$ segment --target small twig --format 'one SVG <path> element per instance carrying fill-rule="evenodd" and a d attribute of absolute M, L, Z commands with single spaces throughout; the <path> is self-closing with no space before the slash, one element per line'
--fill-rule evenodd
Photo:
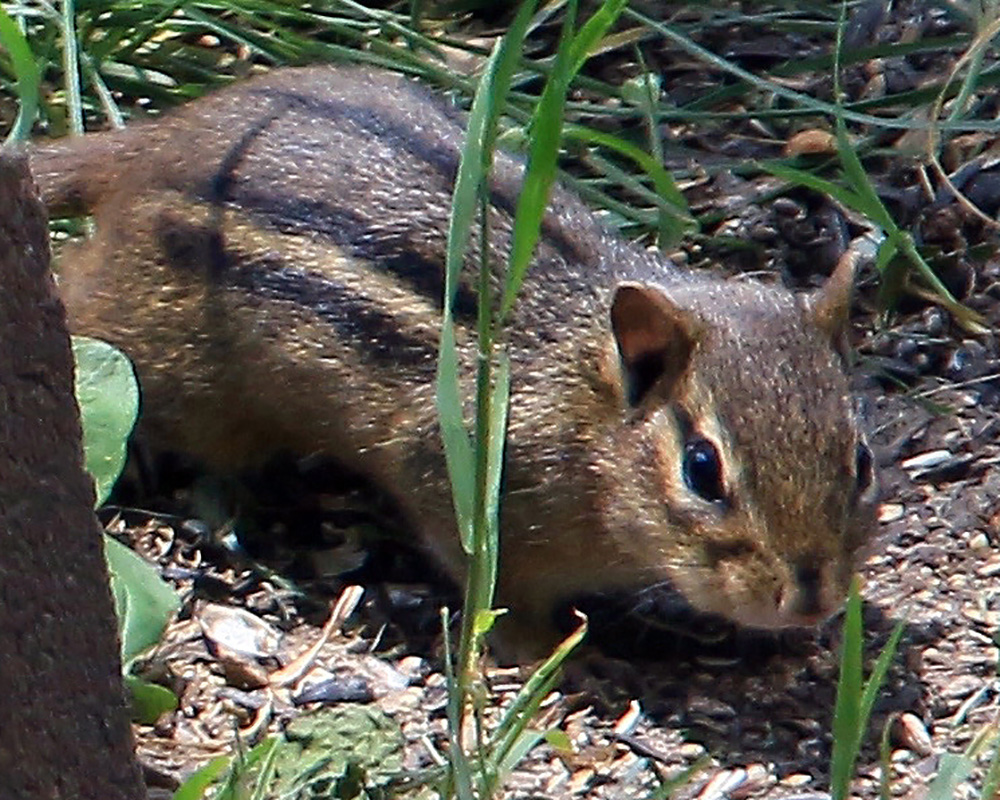
<path fill-rule="evenodd" d="M 324 626 L 318 641 L 284 667 L 271 674 L 269 684 L 272 688 L 285 687 L 295 683 L 302 677 L 315 660 L 322 648 L 334 632 L 340 628 L 357 606 L 363 594 L 362 586 L 353 585 L 345 588 L 336 602 L 332 605 L 331 614 Z"/>

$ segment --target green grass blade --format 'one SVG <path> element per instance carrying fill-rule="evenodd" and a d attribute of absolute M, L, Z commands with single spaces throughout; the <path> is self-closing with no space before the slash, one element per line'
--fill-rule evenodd
<path fill-rule="evenodd" d="M 897 651 L 899 642 L 902 636 L 904 628 L 904 621 L 900 620 L 897 624 L 884 647 L 880 653 L 867 679 L 861 699 L 859 711 L 861 724 L 863 728 L 867 726 L 875 701 L 884 682 L 890 665 Z"/>
<path fill-rule="evenodd" d="M 568 85 L 572 74 L 571 47 L 571 27 L 575 18 L 576 0 L 569 0 L 561 40 L 551 75 L 544 89 L 531 123 L 531 139 L 526 170 L 515 213 L 513 237 L 500 314 L 500 325 L 509 314 L 531 261 L 548 201 L 548 196 L 555 179 L 563 116 Z"/>
<path fill-rule="evenodd" d="M 839 112 L 849 121 L 872 126 L 876 129 L 923 130 L 927 127 L 926 120 L 911 116 L 892 117 L 867 114 L 841 107 L 835 103 L 815 98 L 775 81 L 765 79 L 714 53 L 668 25 L 633 8 L 627 8 L 623 14 L 644 25 L 698 60 L 735 77 L 759 91 L 788 101 L 796 107 L 792 112 L 782 107 L 777 113 L 782 117 L 794 113 L 827 114 L 835 117 Z M 938 126 L 940 130 L 963 131 L 1000 131 L 1000 121 L 989 120 L 959 121 L 952 122 L 945 120 Z M 905 99 L 897 96 L 894 105 L 898 105 Z"/>
<path fill-rule="evenodd" d="M 892 727 L 896 718 L 895 714 L 890 716 L 883 728 L 879 749 L 879 763 L 880 767 L 879 786 L 879 800 L 891 800 L 892 753 Z"/>
<path fill-rule="evenodd" d="M 582 618 L 581 624 L 575 631 L 562 641 L 548 658 L 538 666 L 521 688 L 499 723 L 494 735 L 495 745 L 492 752 L 493 769 L 497 771 L 500 764 L 506 763 L 507 755 L 526 729 L 546 696 L 559 679 L 561 666 L 583 640 L 586 634 L 587 626 L 586 619 Z"/>
<path fill-rule="evenodd" d="M 80 88 L 81 73 L 77 45 L 75 18 L 75 3 L 71 0 L 64 0 L 61 4 L 61 20 L 63 45 L 62 54 L 62 62 L 65 84 L 69 125 L 72 132 L 77 135 L 82 135 L 84 131 L 82 103 Z"/>
<path fill-rule="evenodd" d="M 474 800 L 471 765 L 461 745 L 460 735 L 465 698 L 462 688 L 463 682 L 459 680 L 454 661 L 451 634 L 451 620 L 447 607 L 441 607 L 441 618 L 444 646 L 444 673 L 447 685 L 447 707 L 450 769 L 448 773 L 446 790 L 441 792 L 443 796 L 450 797 L 452 788 L 461 800 Z"/>
<path fill-rule="evenodd" d="M 993 746 L 993 754 L 991 758 L 990 764 L 983 782 L 982 790 L 979 797 L 983 800 L 992 800 L 997 797 L 1000 790 L 1000 738 L 997 734 L 996 726 L 994 724 L 992 734 L 994 739 Z"/>
<path fill-rule="evenodd" d="M 856 146 L 851 141 L 846 129 L 846 124 L 841 116 L 837 118 L 836 133 L 838 156 L 843 167 L 845 176 L 858 198 L 857 210 L 861 211 L 890 235 L 899 231 L 893 219 L 879 198 L 858 156 Z"/>
<path fill-rule="evenodd" d="M 598 49 L 602 38 L 616 21 L 627 4 L 627 0 L 607 0 L 587 21 L 574 38 L 570 45 L 569 57 L 571 62 L 570 67 L 570 76 L 576 74 L 594 50 Z"/>
<path fill-rule="evenodd" d="M 485 609 L 492 606 L 499 552 L 499 510 L 510 391 L 510 358 L 505 352 L 499 356 L 494 376 L 493 394 L 491 399 L 488 426 L 487 454 L 486 517 L 490 527 L 485 544 L 487 573 L 481 589 L 483 593 L 478 607 Z"/>
<path fill-rule="evenodd" d="M 833 725 L 834 746 L 831 762 L 831 794 L 834 800 L 843 800 L 848 794 L 862 740 L 867 728 L 873 706 L 895 654 L 904 628 L 904 622 L 900 621 L 892 632 L 887 643 L 879 655 L 867 680 L 863 682 L 863 630 L 861 610 L 862 604 L 857 578 L 852 582 L 845 611 L 840 675 L 836 700 Z"/>
<path fill-rule="evenodd" d="M 458 358 L 452 313 L 449 307 L 445 312 L 440 340 L 437 376 L 436 398 L 440 428 L 452 490 L 455 514 L 462 546 L 467 555 L 472 555 L 472 530 L 474 487 L 474 460 L 472 446 L 464 422 L 463 408 L 458 373 Z"/>
<path fill-rule="evenodd" d="M 494 48 L 474 97 L 454 191 L 449 225 L 445 275 L 445 307 L 440 346 L 437 377 L 437 404 L 448 469 L 453 489 L 453 500 L 463 548 L 468 555 L 473 555 L 473 530 L 475 487 L 475 459 L 472 444 L 465 425 L 458 372 L 458 361 L 452 309 L 457 292 L 480 189 L 487 177 L 500 111 L 534 4 L 529 2 L 523 5 L 508 33 Z"/>
<path fill-rule="evenodd" d="M 833 721 L 833 750 L 831 762 L 831 794 L 834 800 L 844 800 L 848 794 L 862 735 L 861 705 L 862 685 L 862 654 L 863 632 L 860 594 L 856 578 L 852 583 L 846 606 L 842 637 L 843 636 L 839 679 Z"/>
<path fill-rule="evenodd" d="M 756 165 L 762 170 L 790 183 L 806 187 L 827 195 L 848 207 L 856 210 L 860 210 L 861 201 L 857 194 L 851 190 L 832 181 L 822 178 L 804 170 L 781 164 L 760 162 Z"/>
<path fill-rule="evenodd" d="M 201 800 L 209 789 L 231 764 L 232 756 L 223 755 L 215 758 L 188 777 L 172 796 L 172 800 Z"/>
<path fill-rule="evenodd" d="M 28 42 L 15 22 L 0 3 L 0 45 L 7 51 L 17 78 L 17 90 L 19 102 L 19 110 L 14 124 L 6 141 L 24 141 L 28 139 L 37 114 L 40 78 L 40 70 Z"/>
<path fill-rule="evenodd" d="M 943 753 L 940 758 L 937 774 L 931 782 L 927 790 L 926 800 L 952 800 L 959 796 L 957 792 L 958 785 L 968 779 L 975 765 L 975 760 L 967 753 Z"/>
<path fill-rule="evenodd" d="M 437 378 L 437 404 L 448 469 L 453 489 L 453 500 L 463 546 L 467 554 L 473 555 L 473 522 L 475 511 L 475 455 L 464 421 L 452 311 L 480 191 L 487 178 L 501 110 L 523 44 L 523 40 L 535 2 L 526 2 L 521 7 L 507 34 L 494 48 L 474 97 L 454 191 L 449 225 L 445 275 L 445 308 L 440 347 Z"/>
<path fill-rule="evenodd" d="M 579 125 L 566 125 L 563 131 L 563 137 L 607 148 L 633 161 L 652 181 L 658 196 L 663 202 L 661 208 L 681 220 L 688 227 L 696 224 L 684 196 L 677 187 L 671 174 L 649 154 L 630 142 L 618 136 Z"/>
<path fill-rule="evenodd" d="M 958 785 L 968 780 L 977 763 L 979 757 L 995 738 L 997 734 L 995 723 L 980 730 L 961 754 L 945 753 L 941 756 L 937 774 L 928 787 L 925 800 L 951 800 L 959 796 Z M 985 800 L 995 800 L 995 796 L 981 791 L 980 796 Z M 995 751 L 994 762 L 990 764 L 989 773 L 994 772 L 996 757 Z M 983 785 L 984 791 L 990 781 L 988 775 Z"/>
<path fill-rule="evenodd" d="M 515 740 L 501 761 L 496 764 L 496 779 L 501 782 L 536 745 L 546 739 L 546 732 L 530 728 L 524 730 Z"/>

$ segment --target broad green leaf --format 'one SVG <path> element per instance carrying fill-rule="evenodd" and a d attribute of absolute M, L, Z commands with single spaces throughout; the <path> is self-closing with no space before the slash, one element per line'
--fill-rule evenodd
<path fill-rule="evenodd" d="M 992 732 L 993 736 L 993 752 L 987 772 L 983 782 L 982 790 L 980 797 L 984 800 L 993 800 L 997 795 L 1000 790 L 1000 736 L 997 735 L 996 725 L 994 724 Z"/>
<path fill-rule="evenodd" d="M 928 788 L 926 796 L 927 800 L 951 800 L 960 796 L 957 790 L 959 784 L 968 779 L 976 764 L 976 759 L 967 753 L 942 753 L 938 766 L 938 771 Z"/>
<path fill-rule="evenodd" d="M 145 681 L 132 675 L 124 675 L 124 681 L 129 693 L 132 719 L 138 723 L 153 725 L 160 716 L 176 709 L 179 701 L 175 694 L 165 687 Z"/>
<path fill-rule="evenodd" d="M 105 536 L 105 552 L 111 576 L 111 586 L 118 615 L 121 643 L 122 661 L 125 666 L 139 654 L 158 641 L 166 625 L 179 606 L 179 599 L 175 591 L 161 579 L 157 571 L 140 556 L 114 539 Z"/>
<path fill-rule="evenodd" d="M 123 353 L 107 343 L 86 337 L 73 337 L 72 344 L 76 366 L 75 389 L 81 417 L 86 468 L 95 481 L 96 505 L 100 506 L 107 499 L 125 464 L 128 438 L 134 426 L 138 411 L 138 387 L 132 366 Z"/>

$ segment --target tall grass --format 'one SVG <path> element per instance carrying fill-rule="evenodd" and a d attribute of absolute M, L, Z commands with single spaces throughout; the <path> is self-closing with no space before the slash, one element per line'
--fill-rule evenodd
<path fill-rule="evenodd" d="M 527 165 L 514 216 L 511 250 L 506 265 L 492 265 L 488 261 L 490 172 L 499 122 L 537 2 L 523 2 L 509 28 L 488 59 L 474 97 L 454 193 L 447 252 L 445 298 L 437 380 L 437 402 L 461 543 L 469 559 L 457 665 L 449 664 L 449 700 L 448 709 L 451 771 L 448 790 L 463 800 L 492 796 L 509 770 L 544 735 L 527 727 L 558 676 L 558 667 L 584 635 L 582 626 L 529 679 L 495 729 L 487 735 L 481 723 L 483 694 L 474 687 L 485 640 L 499 612 L 492 608 L 498 565 L 500 487 L 509 395 L 510 363 L 501 332 L 531 263 L 555 175 L 567 92 L 572 78 L 621 12 L 624 0 L 607 0 L 581 28 L 575 32 L 576 1 L 568 2 L 559 43 L 545 87 L 528 126 L 530 133 Z M 466 425 L 452 310 L 471 232 L 477 218 L 479 226 L 477 347 L 478 351 L 473 420 Z M 503 276 L 501 298 L 492 297 L 490 277 L 495 266 Z M 463 741 L 467 720 L 472 721 L 476 742 Z"/>

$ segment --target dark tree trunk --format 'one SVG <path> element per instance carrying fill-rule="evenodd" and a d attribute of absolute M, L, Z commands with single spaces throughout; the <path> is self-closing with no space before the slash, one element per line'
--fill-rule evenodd
<path fill-rule="evenodd" d="M 83 470 L 80 421 L 72 389 L 73 368 L 65 316 L 50 273 L 46 218 L 24 158 L 0 152 L 0 688 L 0 796 L 14 800 L 134 800 L 145 797 L 124 701 L 114 614 L 98 523 L 92 511 L 93 489 Z"/>

